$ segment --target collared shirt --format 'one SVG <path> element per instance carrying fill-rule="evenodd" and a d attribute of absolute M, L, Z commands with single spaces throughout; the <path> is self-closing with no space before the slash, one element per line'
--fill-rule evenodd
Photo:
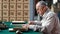
<path fill-rule="evenodd" d="M 43 17 L 43 19 L 37 23 L 34 24 L 38 24 L 33 26 L 35 27 L 31 28 L 35 30 L 38 28 L 40 28 L 39 24 L 43 24 L 41 26 L 42 29 L 40 30 L 43 31 L 49 34 L 60 34 L 60 26 L 59 19 L 55 13 L 53 11 L 47 10 L 42 17 Z"/>
<path fill-rule="evenodd" d="M 60 26 L 59 19 L 55 13 L 52 11 L 48 10 L 46 11 L 48 12 L 44 13 L 43 18 L 41 22 L 43 27 L 41 31 L 44 31 L 44 26 L 46 28 L 46 32 L 49 34 L 60 34 Z"/>

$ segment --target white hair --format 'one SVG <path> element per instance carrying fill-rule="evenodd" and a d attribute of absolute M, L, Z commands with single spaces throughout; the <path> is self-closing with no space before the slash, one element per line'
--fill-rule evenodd
<path fill-rule="evenodd" d="M 36 6 L 47 6 L 47 3 L 43 1 L 39 1 Z"/>

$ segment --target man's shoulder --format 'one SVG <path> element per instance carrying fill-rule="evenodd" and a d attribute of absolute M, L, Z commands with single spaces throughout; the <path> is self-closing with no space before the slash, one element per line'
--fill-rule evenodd
<path fill-rule="evenodd" d="M 47 17 L 51 17 L 55 15 L 56 15 L 56 13 L 52 11 L 49 11 L 47 15 Z"/>

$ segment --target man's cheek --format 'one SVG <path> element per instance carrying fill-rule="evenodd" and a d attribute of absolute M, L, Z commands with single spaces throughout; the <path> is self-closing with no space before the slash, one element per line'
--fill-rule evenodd
<path fill-rule="evenodd" d="M 40 11 L 39 13 L 41 14 L 43 12 Z"/>

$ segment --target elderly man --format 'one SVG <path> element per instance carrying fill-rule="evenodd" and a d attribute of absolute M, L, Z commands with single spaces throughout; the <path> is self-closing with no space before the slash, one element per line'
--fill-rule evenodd
<path fill-rule="evenodd" d="M 42 29 L 40 31 L 44 32 L 42 33 L 45 34 L 60 34 L 60 26 L 59 19 L 56 14 L 52 11 L 49 10 L 51 9 L 49 9 L 44 1 L 39 1 L 36 5 L 36 9 L 38 14 L 41 16 L 42 16 L 42 20 L 40 21 L 35 22 L 33 21 L 28 24 L 24 25 L 23 28 L 27 28 L 26 27 L 30 29 L 33 29 L 35 31 L 39 29 Z"/>

